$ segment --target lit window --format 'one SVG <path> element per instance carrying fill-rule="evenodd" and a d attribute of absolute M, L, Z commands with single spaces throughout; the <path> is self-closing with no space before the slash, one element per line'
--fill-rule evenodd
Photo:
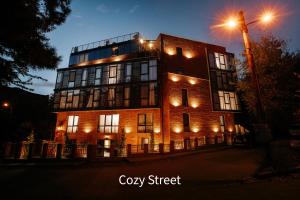
<path fill-rule="evenodd" d="M 152 113 L 145 113 L 141 114 L 138 114 L 138 132 L 141 133 L 152 133 L 153 131 L 153 117 Z"/>
<path fill-rule="evenodd" d="M 78 130 L 78 124 L 79 118 L 80 117 L 76 116 L 70 115 L 72 116 L 68 116 L 67 132 L 68 133 L 76 133 Z"/>
<path fill-rule="evenodd" d="M 114 114 L 112 115 L 100 115 L 99 120 L 99 124 L 98 131 L 101 133 L 118 133 L 119 123 L 119 114 Z"/>
<path fill-rule="evenodd" d="M 125 82 L 130 82 L 131 78 L 132 70 L 132 66 L 129 62 L 129 64 L 126 64 L 125 71 Z"/>
<path fill-rule="evenodd" d="M 95 83 L 95 85 L 100 85 L 101 83 L 101 68 L 96 68 Z"/>
<path fill-rule="evenodd" d="M 110 66 L 109 69 L 109 84 L 115 84 L 117 79 L 117 66 L 113 65 L 115 66 Z"/>
<path fill-rule="evenodd" d="M 235 92 L 223 91 L 218 91 L 219 98 L 220 104 L 221 111 L 222 110 L 239 110 L 239 105 L 236 93 Z"/>
<path fill-rule="evenodd" d="M 149 74 L 148 67 L 148 63 L 142 63 L 141 66 L 141 81 L 145 81 L 149 80 Z"/>
<path fill-rule="evenodd" d="M 157 80 L 157 61 L 155 60 L 150 60 L 149 63 L 149 80 Z"/>
<path fill-rule="evenodd" d="M 220 118 L 220 124 L 221 132 L 224 133 L 225 129 L 225 120 L 223 115 L 221 115 Z"/>
<path fill-rule="evenodd" d="M 215 53 L 215 55 L 216 67 L 223 70 L 227 70 L 228 68 L 227 60 L 226 59 L 226 55 L 219 53 Z"/>
<path fill-rule="evenodd" d="M 62 83 L 63 73 L 62 72 L 58 72 L 57 77 L 56 84 L 56 88 L 60 88 Z"/>
<path fill-rule="evenodd" d="M 75 83 L 75 73 L 77 72 L 73 71 L 70 71 L 69 76 L 68 88 L 69 87 L 74 87 Z"/>
<path fill-rule="evenodd" d="M 87 69 L 84 69 L 82 75 L 81 86 L 86 86 L 87 84 Z"/>

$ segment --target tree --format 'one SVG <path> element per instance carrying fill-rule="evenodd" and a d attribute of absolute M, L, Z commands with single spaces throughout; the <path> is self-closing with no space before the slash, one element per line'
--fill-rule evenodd
<path fill-rule="evenodd" d="M 253 42 L 252 47 L 260 88 L 262 103 L 267 122 L 272 130 L 273 136 L 286 135 L 289 128 L 291 126 L 293 114 L 299 107 L 299 103 L 296 98 L 296 92 L 300 87 L 299 73 L 300 61 L 300 52 L 290 52 L 287 47 L 287 42 L 271 35 L 270 36 L 262 36 L 258 42 Z M 252 83 L 251 82 L 251 76 L 248 70 L 246 63 L 242 63 L 241 67 L 243 72 L 240 80 L 237 85 L 239 90 L 241 93 L 242 100 L 251 116 L 252 121 L 255 121 L 256 117 L 255 103 L 256 101 L 255 91 Z"/>
<path fill-rule="evenodd" d="M 7 85 L 12 84 L 22 88 L 26 88 L 26 85 L 31 84 L 32 79 L 35 78 L 46 80 L 41 77 L 32 75 L 29 71 L 31 69 L 35 70 L 42 69 L 55 69 L 57 66 L 61 58 L 57 55 L 54 47 L 50 46 L 46 33 L 54 30 L 57 26 L 62 24 L 71 11 L 69 7 L 70 5 L 70 0 L 5 0 L 2 4 L 0 8 L 1 31 L 0 32 L 0 85 Z"/>

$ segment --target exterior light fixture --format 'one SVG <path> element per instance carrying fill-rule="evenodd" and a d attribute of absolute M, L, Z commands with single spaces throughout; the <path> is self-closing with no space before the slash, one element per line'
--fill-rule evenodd
<path fill-rule="evenodd" d="M 5 102 L 1 105 L 5 108 L 8 108 L 9 107 L 9 103 L 7 102 Z"/>
<path fill-rule="evenodd" d="M 219 130 L 218 128 L 214 128 L 213 130 L 216 134 Z"/>
<path fill-rule="evenodd" d="M 176 107 L 178 107 L 180 104 L 181 103 L 177 100 L 172 100 L 172 105 Z"/>
<path fill-rule="evenodd" d="M 150 49 L 153 48 L 153 43 L 151 42 L 150 41 L 148 45 Z"/>
<path fill-rule="evenodd" d="M 171 56 L 176 54 L 175 53 L 175 52 L 173 48 L 167 48 L 166 53 Z"/>
<path fill-rule="evenodd" d="M 142 44 L 144 43 L 144 40 L 142 38 L 138 41 Z"/>
<path fill-rule="evenodd" d="M 125 130 L 125 133 L 130 133 L 131 132 L 131 128 L 127 127 L 123 130 Z"/>
<path fill-rule="evenodd" d="M 189 52 L 188 51 L 185 55 L 185 57 L 189 59 L 193 57 L 191 53 Z"/>
<path fill-rule="evenodd" d="M 174 83 L 175 82 L 179 81 L 179 78 L 176 76 L 172 76 L 171 79 Z"/>
<path fill-rule="evenodd" d="M 174 128 L 174 130 L 175 133 L 180 133 L 181 131 L 182 130 L 178 127 Z"/>
<path fill-rule="evenodd" d="M 189 79 L 189 83 L 192 85 L 195 85 L 196 83 L 197 82 L 193 79 Z"/>
<path fill-rule="evenodd" d="M 196 127 L 191 130 L 195 133 L 199 132 L 199 128 Z"/>
<path fill-rule="evenodd" d="M 160 133 L 160 128 L 155 128 L 154 131 L 154 133 Z"/>

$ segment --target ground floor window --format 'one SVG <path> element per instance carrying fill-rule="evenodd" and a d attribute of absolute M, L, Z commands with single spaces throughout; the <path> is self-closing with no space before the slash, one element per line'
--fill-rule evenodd
<path fill-rule="evenodd" d="M 67 129 L 67 133 L 76 133 L 78 130 L 78 126 L 79 116 L 70 115 L 69 117 L 68 115 Z"/>
<path fill-rule="evenodd" d="M 223 115 L 221 115 L 220 118 L 220 124 L 221 132 L 224 133 L 225 129 L 225 120 Z"/>
<path fill-rule="evenodd" d="M 141 114 L 138 114 L 138 132 L 143 133 L 152 133 L 153 131 L 153 117 L 152 113 L 145 113 Z"/>
<path fill-rule="evenodd" d="M 100 133 L 118 133 L 119 123 L 119 114 L 114 114 L 112 115 L 100 115 L 99 119 L 99 123 L 98 130 Z"/>

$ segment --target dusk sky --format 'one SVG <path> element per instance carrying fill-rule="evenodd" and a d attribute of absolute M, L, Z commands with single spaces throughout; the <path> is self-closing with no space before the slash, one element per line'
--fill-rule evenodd
<path fill-rule="evenodd" d="M 300 33 L 300 0 L 267 1 L 255 0 L 250 1 L 216 0 L 209 0 L 205 1 L 195 0 L 126 0 L 128 1 L 120 0 L 73 0 L 71 6 L 72 12 L 68 17 L 65 23 L 49 34 L 50 42 L 57 50 L 58 55 L 62 56 L 62 60 L 58 67 L 63 68 L 68 66 L 69 55 L 72 47 L 87 43 L 101 40 L 134 32 L 140 32 L 146 39 L 156 39 L 159 33 L 163 33 L 220 45 L 226 47 L 228 51 L 240 56 L 243 46 L 241 35 L 238 30 L 232 31 L 211 28 L 212 25 L 216 24 L 230 14 L 234 14 L 243 9 L 245 13 L 246 20 L 250 21 L 259 15 L 265 9 L 272 8 L 278 15 L 275 22 L 267 27 L 256 25 L 249 27 L 252 40 L 262 35 L 271 33 L 288 41 L 290 50 L 294 51 L 300 49 L 300 41 L 299 37 Z M 33 87 L 35 93 L 46 94 L 53 93 L 56 71 L 38 71 L 34 73 L 48 79 L 49 82 L 35 81 Z"/>

